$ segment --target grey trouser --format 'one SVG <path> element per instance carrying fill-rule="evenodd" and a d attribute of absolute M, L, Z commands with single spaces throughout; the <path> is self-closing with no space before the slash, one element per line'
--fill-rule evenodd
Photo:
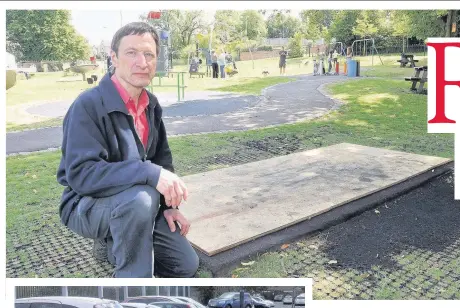
<path fill-rule="evenodd" d="M 83 197 L 71 214 L 67 226 L 71 230 L 84 237 L 95 239 L 108 238 L 109 258 L 115 266 L 115 277 L 130 278 L 151 278 L 154 274 L 163 277 L 173 277 L 178 278 L 195 276 L 198 266 L 198 257 L 186 238 L 180 234 L 180 230 L 176 222 L 176 232 L 171 232 L 162 212 L 159 212 L 160 193 L 149 185 L 136 185 L 116 195 L 104 198 Z"/>

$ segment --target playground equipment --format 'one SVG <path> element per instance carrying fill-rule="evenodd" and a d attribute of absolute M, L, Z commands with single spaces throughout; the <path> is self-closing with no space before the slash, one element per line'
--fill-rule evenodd
<path fill-rule="evenodd" d="M 16 70 L 16 64 L 14 55 L 11 54 L 7 52 L 6 59 L 6 90 L 7 90 L 12 87 L 16 84 L 17 75 Z"/>
<path fill-rule="evenodd" d="M 171 44 L 171 40 L 169 32 L 169 29 L 160 29 L 159 27 L 155 27 L 159 35 L 159 39 L 160 51 L 157 57 L 157 66 L 156 70 L 157 74 L 156 74 L 159 78 L 170 75 L 168 73 L 170 68 L 169 65 L 169 51 Z M 147 16 L 147 20 L 151 21 L 152 20 L 157 20 L 161 18 L 162 14 L 161 10 L 157 11 L 150 11 Z M 161 80 L 160 83 L 161 85 Z"/>
<path fill-rule="evenodd" d="M 313 60 L 313 64 L 314 70 L 313 75 L 315 76 L 320 75 L 324 75 L 326 74 L 325 69 L 324 62 L 324 58 L 325 57 L 321 56 L 320 57 L 318 60 L 316 59 Z"/>
<path fill-rule="evenodd" d="M 345 48 L 344 50 L 343 43 L 341 42 L 334 42 L 336 43 L 331 43 L 328 45 L 333 45 L 332 50 L 337 50 L 337 45 L 339 45 L 340 46 L 338 50 L 339 50 L 339 54 L 344 56 L 345 54 L 346 56 Z"/>
<path fill-rule="evenodd" d="M 201 59 L 197 57 L 193 57 L 190 59 L 189 66 L 190 64 L 189 69 L 190 78 L 193 76 L 191 75 L 196 75 L 202 78 L 203 78 L 205 74 L 204 72 L 200 72 L 200 69 L 203 62 L 202 59 Z"/>
<path fill-rule="evenodd" d="M 83 81 L 87 81 L 90 84 L 97 80 L 97 75 L 94 79 L 95 75 L 92 75 L 91 78 L 86 78 L 86 73 L 96 70 L 100 66 L 97 64 L 80 64 L 82 65 L 73 64 L 75 65 L 71 65 L 68 69 L 73 72 L 76 73 L 82 74 L 83 80 Z"/>
<path fill-rule="evenodd" d="M 364 56 L 368 55 L 367 54 L 366 42 L 372 42 L 372 46 L 370 48 L 372 56 L 372 67 L 374 62 L 373 63 L 374 51 L 378 55 L 382 65 L 383 65 L 383 62 L 376 48 L 375 47 L 375 42 L 373 38 L 370 39 L 367 39 L 355 40 L 352 44 L 351 48 L 353 57 L 354 56 L 359 55 Z M 362 48 L 363 46 L 364 44 L 364 49 Z M 358 50 L 358 46 L 359 48 L 359 53 Z M 355 52 L 355 48 L 356 46 L 356 50 Z"/>
<path fill-rule="evenodd" d="M 16 84 L 17 75 L 16 70 L 10 69 L 6 69 L 6 90 L 10 89 L 11 88 Z"/>

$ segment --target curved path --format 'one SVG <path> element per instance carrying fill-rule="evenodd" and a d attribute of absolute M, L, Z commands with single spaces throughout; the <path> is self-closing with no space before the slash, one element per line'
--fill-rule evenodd
<path fill-rule="evenodd" d="M 174 104 L 168 103 L 164 105 L 164 120 L 169 136 L 227 131 L 244 130 L 296 122 L 321 116 L 339 106 L 338 102 L 323 94 L 320 87 L 324 84 L 348 79 L 344 76 L 309 76 L 295 76 L 296 80 L 288 83 L 280 84 L 264 89 L 261 96 L 245 95 L 247 96 L 226 94 L 206 99 L 197 99 Z M 62 127 L 47 128 L 17 132 L 7 133 L 6 140 L 6 154 L 44 150 L 61 146 L 62 136 Z M 31 113 L 43 114 L 43 110 L 49 109 L 41 105 L 27 110 Z M 65 114 L 65 105 L 53 110 L 53 117 Z M 56 110 L 60 110 L 58 115 Z"/>

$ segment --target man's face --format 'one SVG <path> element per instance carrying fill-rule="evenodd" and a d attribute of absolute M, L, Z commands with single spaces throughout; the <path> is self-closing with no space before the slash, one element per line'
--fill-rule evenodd
<path fill-rule="evenodd" d="M 123 37 L 120 42 L 117 56 L 113 50 L 111 54 L 113 65 L 116 69 L 115 73 L 118 78 L 122 78 L 126 82 L 136 88 L 142 88 L 148 85 L 155 75 L 157 61 L 156 48 L 156 44 L 151 34 L 149 32 L 142 35 L 131 35 Z"/>

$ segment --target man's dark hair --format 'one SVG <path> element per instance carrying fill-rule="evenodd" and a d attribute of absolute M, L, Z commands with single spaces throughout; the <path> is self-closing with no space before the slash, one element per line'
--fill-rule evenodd
<path fill-rule="evenodd" d="M 156 56 L 158 56 L 160 50 L 159 37 L 157 32 L 155 28 L 151 25 L 147 23 L 143 22 L 133 22 L 128 24 L 127 24 L 118 30 L 115 34 L 112 40 L 111 44 L 111 48 L 115 53 L 118 57 L 118 51 L 121 39 L 126 36 L 131 35 L 142 35 L 146 33 L 150 33 L 155 41 L 156 47 Z"/>

